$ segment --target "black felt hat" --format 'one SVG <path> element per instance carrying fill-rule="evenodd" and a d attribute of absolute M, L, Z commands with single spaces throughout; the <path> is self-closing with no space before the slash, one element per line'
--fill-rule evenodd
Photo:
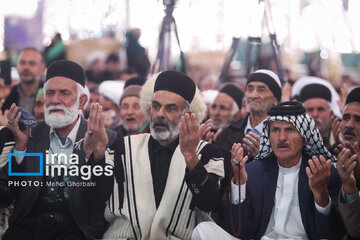
<path fill-rule="evenodd" d="M 234 84 L 228 83 L 230 84 L 227 84 L 218 92 L 223 93 L 224 93 L 228 95 L 235 101 L 239 108 L 240 110 L 242 106 L 243 92 L 239 87 Z"/>
<path fill-rule="evenodd" d="M 173 92 L 181 96 L 190 103 L 191 103 L 195 94 L 196 88 L 195 84 L 191 78 L 184 74 L 180 72 L 176 71 L 165 71 L 161 73 L 157 77 L 154 88 L 154 92 L 161 90 Z"/>
<path fill-rule="evenodd" d="M 329 88 L 324 85 L 320 84 L 311 84 L 304 86 L 301 91 L 299 97 L 301 102 L 303 102 L 309 99 L 316 98 L 321 98 L 329 102 L 331 102 L 331 96 L 332 96 Z"/>
<path fill-rule="evenodd" d="M 141 77 L 134 77 L 129 79 L 125 82 L 124 89 L 128 87 L 128 86 L 135 85 L 141 86 L 144 85 L 144 84 L 146 80 L 145 78 Z"/>
<path fill-rule="evenodd" d="M 73 80 L 77 82 L 84 87 L 85 87 L 85 73 L 82 67 L 78 64 L 74 62 L 67 60 L 58 60 L 53 62 L 49 65 L 49 66 L 47 70 L 46 77 L 46 81 L 54 77 L 58 77 L 59 76 L 68 78 Z"/>
<path fill-rule="evenodd" d="M 356 87 L 358 88 L 354 88 L 348 95 L 346 99 L 346 103 L 345 104 L 351 103 L 354 102 L 360 102 L 360 87 Z"/>

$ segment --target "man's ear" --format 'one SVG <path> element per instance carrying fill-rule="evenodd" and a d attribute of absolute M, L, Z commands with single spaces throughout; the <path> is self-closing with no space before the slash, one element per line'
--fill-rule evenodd
<path fill-rule="evenodd" d="M 279 104 L 279 102 L 275 96 L 274 99 L 273 103 L 274 105 L 272 106 L 275 106 Z"/>
<path fill-rule="evenodd" d="M 86 103 L 88 99 L 87 95 L 86 94 L 82 94 L 79 99 L 79 109 L 83 110 L 84 106 Z"/>

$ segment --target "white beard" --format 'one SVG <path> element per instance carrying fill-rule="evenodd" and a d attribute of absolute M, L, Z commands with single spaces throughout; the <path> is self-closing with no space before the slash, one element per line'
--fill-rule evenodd
<path fill-rule="evenodd" d="M 78 99 L 74 105 L 69 108 L 66 107 L 61 105 L 51 105 L 48 107 L 44 106 L 45 121 L 47 125 L 54 129 L 61 128 L 65 127 L 73 123 L 77 118 L 79 114 L 79 102 Z M 49 112 L 53 110 L 61 110 L 65 113 L 51 113 Z"/>
<path fill-rule="evenodd" d="M 162 120 L 164 121 L 163 123 L 167 125 L 168 129 L 164 131 L 159 131 L 155 130 L 154 125 L 154 123 L 157 121 L 151 121 L 150 124 L 150 132 L 152 137 L 156 140 L 164 141 L 167 140 L 171 139 L 179 134 L 179 128 L 178 126 L 181 121 L 181 117 L 178 122 L 179 123 L 174 126 L 172 126 L 172 124 L 166 120 Z"/>

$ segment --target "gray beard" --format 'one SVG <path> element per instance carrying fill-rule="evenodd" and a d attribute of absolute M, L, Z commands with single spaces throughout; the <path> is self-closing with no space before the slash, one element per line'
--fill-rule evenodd
<path fill-rule="evenodd" d="M 172 126 L 169 122 L 165 120 L 168 127 L 168 129 L 164 131 L 159 131 L 155 130 L 154 125 L 157 121 L 158 120 L 152 121 L 150 121 L 150 133 L 152 137 L 156 140 L 164 141 L 169 140 L 179 135 L 179 128 L 178 128 L 180 121 L 181 123 L 181 117 L 176 125 L 177 126 Z"/>

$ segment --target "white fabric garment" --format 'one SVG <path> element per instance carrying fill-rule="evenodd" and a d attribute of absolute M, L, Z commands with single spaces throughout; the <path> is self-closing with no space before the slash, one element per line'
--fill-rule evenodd
<path fill-rule="evenodd" d="M 207 221 L 199 224 L 197 226 L 193 231 L 191 239 L 194 240 L 238 240 L 238 238 L 234 237 L 224 230 L 214 222 Z"/>
<path fill-rule="evenodd" d="M 264 236 L 273 239 L 308 239 L 302 222 L 300 210 L 299 206 L 298 191 L 298 185 L 299 173 L 301 162 L 301 158 L 299 162 L 296 166 L 289 168 L 284 168 L 279 165 L 279 172 L 277 182 L 275 197 L 275 202 L 270 219 L 269 223 Z"/>

